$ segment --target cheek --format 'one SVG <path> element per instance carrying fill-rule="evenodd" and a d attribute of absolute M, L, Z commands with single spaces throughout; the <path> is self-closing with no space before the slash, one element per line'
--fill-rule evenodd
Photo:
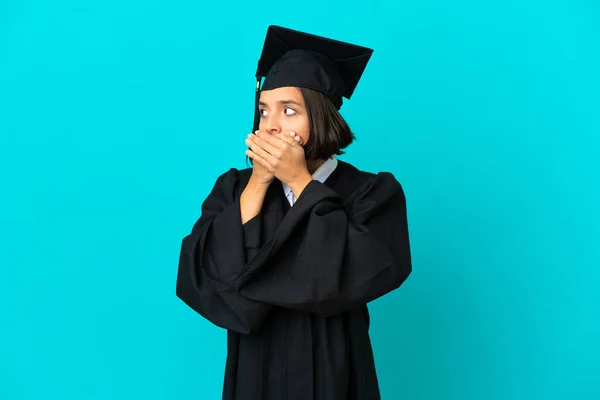
<path fill-rule="evenodd" d="M 299 118 L 296 125 L 297 125 L 294 130 L 295 131 L 297 135 L 301 137 L 303 141 L 303 143 L 308 143 L 308 142 L 310 135 L 310 131 L 308 119 L 307 117 L 302 117 L 304 118 Z"/>
<path fill-rule="evenodd" d="M 259 120 L 258 129 L 261 130 L 265 130 L 267 129 L 266 118 L 260 116 L 258 122 Z"/>

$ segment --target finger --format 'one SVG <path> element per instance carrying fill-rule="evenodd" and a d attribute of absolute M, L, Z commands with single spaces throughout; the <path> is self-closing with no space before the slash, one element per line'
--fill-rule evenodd
<path fill-rule="evenodd" d="M 294 141 L 289 139 L 290 137 L 282 133 L 276 134 L 278 135 L 273 134 L 263 133 L 259 133 L 261 139 L 267 141 L 268 139 L 268 143 L 272 145 L 277 149 L 272 153 L 275 158 L 279 158 L 283 155 L 283 151 L 287 148 L 288 145 L 294 145 Z"/>
<path fill-rule="evenodd" d="M 304 144 L 303 141 L 302 137 L 298 135 L 294 132 L 290 132 L 290 136 L 298 143 L 302 146 Z"/>
<path fill-rule="evenodd" d="M 266 134 L 262 134 L 257 135 L 253 135 L 253 137 L 248 138 L 270 154 L 276 156 L 279 154 L 280 147 L 273 144 L 269 140 L 271 135 Z"/>
<path fill-rule="evenodd" d="M 257 137 L 253 137 L 246 140 L 246 144 L 250 147 L 251 151 L 259 156 L 267 162 L 271 163 L 273 160 L 274 155 L 272 155 L 257 143 Z M 279 151 L 276 148 L 275 151 Z"/>
<path fill-rule="evenodd" d="M 281 148 L 281 143 L 278 141 L 276 136 L 268 133 L 269 132 L 258 130 L 256 133 L 256 137 L 258 137 L 267 142 L 273 146 L 279 148 Z"/>
<path fill-rule="evenodd" d="M 302 145 L 291 135 L 295 135 L 295 132 L 290 132 L 290 134 L 289 135 L 283 134 L 281 135 L 281 139 L 285 142 L 294 147 L 298 149 L 303 149 Z M 298 137 L 300 136 L 296 136 L 294 137 Z"/>
<path fill-rule="evenodd" d="M 298 135 L 294 132 L 292 132 L 294 131 L 290 132 L 290 136 L 297 142 L 301 145 L 303 145 L 303 139 Z"/>
<path fill-rule="evenodd" d="M 251 150 L 246 150 L 246 155 L 247 155 L 254 161 L 258 162 L 261 166 L 265 167 L 268 171 L 272 172 L 272 168 L 270 164 L 268 162 L 258 155 Z"/>

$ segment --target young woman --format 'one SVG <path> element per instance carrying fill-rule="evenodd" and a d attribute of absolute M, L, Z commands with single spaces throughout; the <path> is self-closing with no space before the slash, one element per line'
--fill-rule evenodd
<path fill-rule="evenodd" d="M 405 198 L 400 183 L 389 173 L 374 174 L 362 171 L 336 158 L 354 140 L 350 129 L 339 113 L 343 97 L 350 97 L 372 53 L 369 49 L 271 25 L 268 31 L 257 74 L 257 115 L 254 132 L 246 140 L 253 167 L 245 170 L 231 169 L 219 177 L 211 193 L 203 203 L 201 216 L 182 243 L 177 284 L 177 296 L 206 319 L 228 330 L 228 349 L 223 396 L 227 400 L 374 400 L 380 397 L 369 333 L 369 315 L 366 304 L 399 287 L 411 273 L 411 264 Z M 261 91 L 259 87 L 263 75 L 265 79 Z"/>

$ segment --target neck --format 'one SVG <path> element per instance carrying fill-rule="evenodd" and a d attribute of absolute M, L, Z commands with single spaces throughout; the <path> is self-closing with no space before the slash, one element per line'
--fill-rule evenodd
<path fill-rule="evenodd" d="M 307 168 L 310 174 L 312 175 L 326 160 L 307 160 Z"/>

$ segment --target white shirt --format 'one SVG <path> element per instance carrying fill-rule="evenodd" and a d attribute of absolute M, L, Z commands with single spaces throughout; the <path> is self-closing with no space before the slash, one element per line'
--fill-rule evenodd
<path fill-rule="evenodd" d="M 312 175 L 313 180 L 316 180 L 322 183 L 331 175 L 338 165 L 338 161 L 336 157 L 331 157 L 322 164 Z M 284 193 L 290 204 L 292 207 L 296 200 L 294 193 L 288 185 L 282 182 Z"/>

